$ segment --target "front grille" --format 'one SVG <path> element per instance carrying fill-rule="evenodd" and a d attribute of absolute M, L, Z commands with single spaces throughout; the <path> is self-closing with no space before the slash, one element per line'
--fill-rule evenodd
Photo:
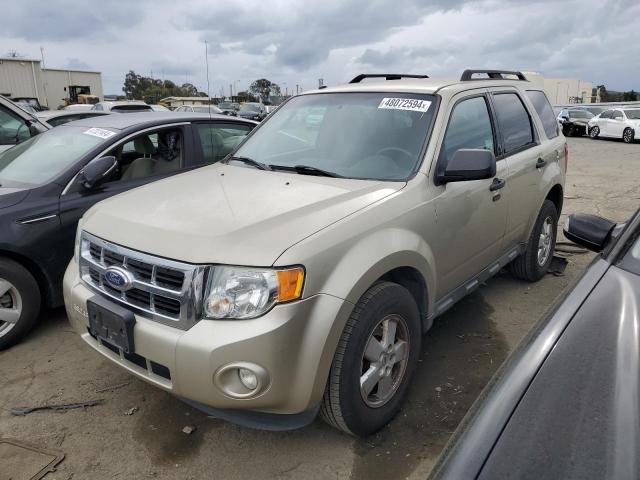
<path fill-rule="evenodd" d="M 202 288 L 206 266 L 182 263 L 153 256 L 111 243 L 82 231 L 80 251 L 80 274 L 82 279 L 88 286 L 101 295 L 153 320 L 182 329 L 187 329 L 194 325 L 201 317 L 202 305 Z M 107 282 L 104 275 L 108 267 L 117 267 L 127 272 L 133 279 L 129 289 L 122 291 Z"/>

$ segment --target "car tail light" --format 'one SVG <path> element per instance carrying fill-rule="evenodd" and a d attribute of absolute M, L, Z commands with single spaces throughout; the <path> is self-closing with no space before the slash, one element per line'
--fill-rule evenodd
<path fill-rule="evenodd" d="M 564 145 L 564 170 L 565 174 L 566 174 L 568 167 L 569 152 L 568 145 L 566 142 Z"/>

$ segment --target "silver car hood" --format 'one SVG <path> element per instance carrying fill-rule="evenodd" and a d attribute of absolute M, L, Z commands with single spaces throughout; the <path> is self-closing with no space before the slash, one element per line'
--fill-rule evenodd
<path fill-rule="evenodd" d="M 404 188 L 405 182 L 387 182 L 333 178 L 264 171 L 251 168 L 218 164 L 198 169 L 147 185 L 100 202 L 85 214 L 81 228 L 108 241 L 147 253 L 192 263 L 218 263 L 263 266 L 270 266 L 287 248 L 327 226 Z"/>

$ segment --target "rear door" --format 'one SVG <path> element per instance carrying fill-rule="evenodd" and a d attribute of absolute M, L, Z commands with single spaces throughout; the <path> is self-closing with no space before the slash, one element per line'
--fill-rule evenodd
<path fill-rule="evenodd" d="M 537 201 L 541 169 L 536 166 L 552 159 L 552 152 L 545 149 L 541 144 L 535 123 L 522 93 L 513 87 L 490 88 L 492 106 L 498 127 L 498 159 L 506 161 L 508 172 L 504 192 L 505 200 L 508 205 L 507 223 L 504 241 L 506 249 L 525 240 L 532 215 L 537 215 L 538 202 Z"/>

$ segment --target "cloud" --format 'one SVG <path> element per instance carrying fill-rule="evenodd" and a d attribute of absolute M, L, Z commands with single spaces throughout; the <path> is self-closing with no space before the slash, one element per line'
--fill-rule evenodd
<path fill-rule="evenodd" d="M 120 92 L 126 71 L 132 70 L 144 75 L 163 76 L 178 83 L 189 82 L 204 90 L 206 81 L 204 40 L 208 41 L 211 90 L 245 89 L 254 79 L 265 77 L 294 91 L 297 83 L 306 89 L 315 86 L 319 77 L 329 85 L 343 82 L 362 72 L 401 72 L 456 77 L 466 68 L 501 68 L 539 71 L 549 77 L 574 76 L 616 89 L 640 89 L 640 43 L 636 41 L 640 4 L 637 0 L 510 0 L 326 0 L 322 3 L 297 0 L 184 0 L 180 2 L 165 0 L 58 0 L 15 2 L 3 12 L 0 45 L 37 59 L 44 45 L 47 67 L 86 68 L 103 72 L 104 90 L 108 93 Z"/>
<path fill-rule="evenodd" d="M 55 40 L 65 40 L 95 38 L 106 35 L 114 35 L 123 29 L 131 28 L 141 22 L 144 16 L 144 5 L 147 1 L 104 0 L 92 3 L 88 1 L 74 0 L 41 0 L 37 2 L 30 1 L 12 2 L 10 8 L 3 9 L 2 16 L 3 34 L 32 41 Z"/>

